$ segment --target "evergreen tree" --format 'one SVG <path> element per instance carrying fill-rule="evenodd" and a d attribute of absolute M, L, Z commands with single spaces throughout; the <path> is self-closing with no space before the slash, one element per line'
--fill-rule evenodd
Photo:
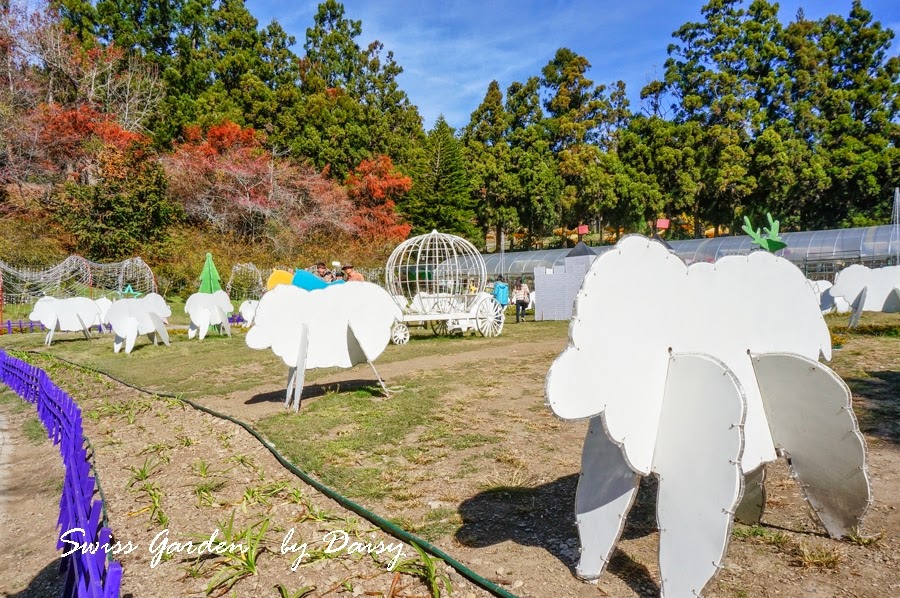
<path fill-rule="evenodd" d="M 226 120 L 260 129 L 273 122 L 278 108 L 273 91 L 262 78 L 271 70 L 264 60 L 266 50 L 263 44 L 263 38 L 258 29 L 258 22 L 247 10 L 243 0 L 220 0 L 219 5 L 210 14 L 211 25 L 208 34 L 207 58 L 213 83 L 197 97 L 198 121 L 207 126 Z"/>
<path fill-rule="evenodd" d="M 473 240 L 478 237 L 474 207 L 470 198 L 467 177 L 461 145 L 444 118 L 440 116 L 432 130 L 428 133 L 424 152 L 425 158 L 418 166 L 409 199 L 401 206 L 413 226 L 412 234 L 424 234 L 433 230 L 454 234 Z"/>
<path fill-rule="evenodd" d="M 363 69 L 361 49 L 355 40 L 362 34 L 362 21 L 346 19 L 344 5 L 334 0 L 325 0 L 318 7 L 314 20 L 314 26 L 306 30 L 305 55 L 305 82 L 315 91 L 321 87 L 348 90 L 355 88 Z"/>
<path fill-rule="evenodd" d="M 562 151 L 571 146 L 596 141 L 598 123 L 601 113 L 607 105 L 603 94 L 605 87 L 601 85 L 596 85 L 585 76 L 591 66 L 585 57 L 576 54 L 567 48 L 560 48 L 552 59 L 542 70 L 543 77 L 542 82 L 549 96 L 545 103 L 547 114 L 546 124 L 550 130 L 554 151 Z"/>
<path fill-rule="evenodd" d="M 540 97 L 540 78 L 531 76 L 525 83 L 514 82 L 507 89 L 505 109 L 509 119 L 508 141 L 510 148 L 510 169 L 518 177 L 518 184 L 514 187 L 515 193 L 510 198 L 510 202 L 517 207 L 519 222 L 529 230 L 526 242 L 529 246 L 536 240 L 545 236 L 545 231 L 559 221 L 559 208 L 563 185 L 559 172 L 557 158 L 551 148 L 552 141 L 549 128 L 545 124 Z"/>
<path fill-rule="evenodd" d="M 314 26 L 306 30 L 305 55 L 301 62 L 300 74 L 305 97 L 292 109 L 289 123 L 292 153 L 299 156 L 309 156 L 319 168 L 328 167 L 338 177 L 343 178 L 364 159 L 374 159 L 380 155 L 389 155 L 402 168 L 409 168 L 424 140 L 424 132 L 418 112 L 398 85 L 397 78 L 403 71 L 389 51 L 382 57 L 383 45 L 375 40 L 364 51 L 356 40 L 362 33 L 361 21 L 346 19 L 343 5 L 333 0 L 328 0 L 319 5 Z"/>
<path fill-rule="evenodd" d="M 510 201 L 518 181 L 511 169 L 509 144 L 506 137 L 508 130 L 509 117 L 505 111 L 499 85 L 496 80 L 490 83 L 484 99 L 472 114 L 469 125 L 465 128 L 462 137 L 465 159 L 470 177 L 471 198 L 475 207 L 478 223 L 484 235 L 493 226 L 498 245 L 504 231 L 514 230 L 518 223 L 518 212 Z"/>

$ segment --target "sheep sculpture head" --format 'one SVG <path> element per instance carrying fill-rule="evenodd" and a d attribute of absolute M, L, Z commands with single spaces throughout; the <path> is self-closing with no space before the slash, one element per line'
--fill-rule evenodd
<path fill-rule="evenodd" d="M 564 420 L 590 419 L 576 501 L 576 514 L 583 548 L 576 573 L 587 580 L 599 577 L 608 562 L 636 494 L 641 475 L 659 476 L 657 511 L 660 534 L 659 558 L 664 596 L 698 595 L 722 564 L 736 511 L 742 519 L 759 521 L 764 507 L 763 467 L 784 452 L 821 522 L 832 536 L 843 536 L 859 524 L 870 502 L 864 443 L 851 408 L 849 391 L 841 379 L 817 359 L 831 356 L 830 336 L 816 297 L 801 272 L 788 261 L 763 251 L 689 266 L 659 243 L 640 236 L 628 236 L 593 263 L 576 298 L 567 347 L 552 365 L 546 380 L 546 397 L 553 412 Z"/>
<path fill-rule="evenodd" d="M 291 406 L 291 391 L 294 390 L 293 405 L 295 410 L 299 408 L 306 369 L 325 367 L 337 367 L 348 368 L 361 363 L 372 363 L 383 351 L 389 342 L 392 324 L 402 315 L 399 308 L 384 289 L 372 283 L 355 282 L 308 292 L 293 285 L 278 285 L 264 295 L 257 306 L 254 322 L 246 337 L 247 346 L 256 349 L 269 348 L 285 362 L 289 369 L 285 406 Z"/>

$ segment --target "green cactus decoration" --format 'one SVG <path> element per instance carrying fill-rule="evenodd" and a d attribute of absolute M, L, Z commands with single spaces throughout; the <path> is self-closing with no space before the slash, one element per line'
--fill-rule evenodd
<path fill-rule="evenodd" d="M 742 228 L 751 238 L 753 243 L 768 251 L 773 253 L 788 246 L 779 236 L 779 221 L 773 220 L 771 214 L 767 212 L 769 227 L 764 227 L 763 230 L 767 236 L 762 236 L 758 228 L 754 230 L 748 217 L 744 216 L 744 224 Z"/>
<path fill-rule="evenodd" d="M 199 292 L 211 294 L 222 289 L 220 276 L 212 259 L 212 255 L 207 252 L 205 261 L 200 278 L 200 285 Z"/>

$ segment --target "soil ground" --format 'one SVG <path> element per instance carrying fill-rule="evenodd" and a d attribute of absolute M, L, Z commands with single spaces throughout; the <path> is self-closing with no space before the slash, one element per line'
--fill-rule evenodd
<path fill-rule="evenodd" d="M 201 346 L 174 337 L 172 349 L 145 346 L 124 360 L 112 361 L 106 340 L 59 342 L 49 352 L 106 369 L 141 386 L 181 393 L 209 407 L 251 423 L 290 459 L 358 502 L 427 539 L 481 575 L 521 597 L 655 596 L 659 594 L 654 480 L 645 479 L 610 568 L 595 585 L 574 577 L 579 545 L 573 509 L 585 424 L 559 421 L 544 406 L 543 383 L 549 365 L 567 343 L 563 324 L 529 322 L 509 328 L 500 339 L 432 339 L 417 336 L 408 346 L 392 348 L 376 364 L 393 395 L 381 398 L 369 367 L 310 375 L 299 415 L 283 411 L 283 366 L 261 356 L 221 353 L 240 339 L 219 339 Z M 298 596 L 302 588 L 316 588 L 307 595 L 429 596 L 421 569 L 397 576 L 387 570 L 384 560 L 318 553 L 291 572 L 292 554 L 278 554 L 288 529 L 319 550 L 323 534 L 336 529 L 387 543 L 396 541 L 285 472 L 258 441 L 235 425 L 34 355 L 27 355 L 82 404 L 87 432 L 97 448 L 97 468 L 107 496 L 111 525 L 119 538 L 136 541 L 143 549 L 119 557 L 125 568 L 124 596 L 276 595 L 279 583 Z M 829 539 L 814 519 L 783 462 L 769 467 L 767 509 L 761 527 L 736 526 L 723 569 L 704 593 L 710 597 L 832 596 L 889 597 L 900 593 L 900 319 L 880 318 L 871 326 L 851 335 L 831 321 L 840 347 L 831 364 L 853 389 L 855 409 L 869 447 L 869 467 L 875 500 L 857 539 Z M 0 503 L 0 521 L 16 521 L 17 527 L 0 527 L 4 561 L 14 574 L 0 579 L 0 595 L 33 596 L 52 562 L 56 503 L 45 477 L 57 455 L 53 446 L 32 445 L 16 436 L 15 406 L 6 400 L 0 407 L 13 438 L 15 471 L 31 471 L 30 505 Z M 206 537 L 234 513 L 234 530 L 257 530 L 267 522 L 258 574 L 239 579 L 230 591 L 214 582 L 225 570 L 222 558 L 193 559 L 177 554 L 151 569 L 150 540 L 164 528 L 179 539 Z M 187 353 L 227 357 L 230 366 L 195 373 L 178 361 Z M 453 597 L 488 595 L 453 572 Z M 10 547 L 22 547 L 21 530 L 33 531 L 36 545 L 10 557 Z M 404 559 L 416 554 L 404 545 Z M 43 449 L 45 462 L 32 453 Z M 40 538 L 51 539 L 39 550 Z"/>

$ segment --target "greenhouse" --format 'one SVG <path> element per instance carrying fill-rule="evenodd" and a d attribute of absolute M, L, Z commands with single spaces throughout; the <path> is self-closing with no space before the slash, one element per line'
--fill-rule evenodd
<path fill-rule="evenodd" d="M 873 227 L 783 233 L 782 237 L 788 246 L 776 253 L 797 264 L 810 278 L 827 278 L 847 265 L 859 263 L 874 267 L 900 264 L 900 229 L 895 225 L 871 226 Z M 488 278 L 492 278 L 502 273 L 508 276 L 531 276 L 538 267 L 548 269 L 565 265 L 565 258 L 572 252 L 572 248 L 488 254 L 483 255 Z M 710 262 L 724 256 L 746 254 L 755 249 L 749 236 L 743 235 L 668 242 L 673 250 L 688 264 L 700 261 Z M 588 248 L 598 255 L 614 247 L 614 245 Z"/>

